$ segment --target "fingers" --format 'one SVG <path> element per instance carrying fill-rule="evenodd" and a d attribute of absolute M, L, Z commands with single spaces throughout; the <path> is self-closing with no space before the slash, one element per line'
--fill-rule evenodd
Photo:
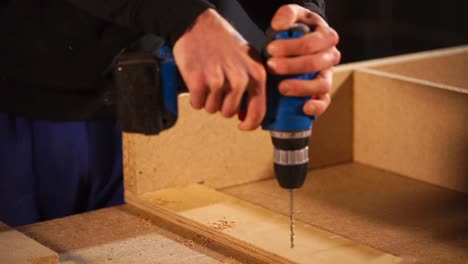
<path fill-rule="evenodd" d="M 301 22 L 307 25 L 328 26 L 326 22 L 319 15 L 314 13 L 307 9 L 295 4 L 291 4 L 289 5 L 285 5 L 279 8 L 273 17 L 271 21 L 271 26 L 274 30 L 279 31 L 286 30 L 298 22 Z"/>
<path fill-rule="evenodd" d="M 224 117 L 231 117 L 239 113 L 241 103 L 244 93 L 247 93 L 248 99 L 245 119 L 239 125 L 240 130 L 252 130 L 257 128 L 261 123 L 265 114 L 266 104 L 266 96 L 265 92 L 266 80 L 266 68 L 258 61 L 253 60 L 242 65 L 225 63 L 222 67 L 205 69 L 205 75 L 195 74 L 188 74 L 188 78 L 184 78 L 190 92 L 190 98 L 192 106 L 196 109 L 204 109 L 209 113 L 217 113 L 219 110 Z"/>
<path fill-rule="evenodd" d="M 333 71 L 331 67 L 327 69 L 322 71 L 317 75 L 317 77 L 311 80 L 303 80 L 287 79 L 282 81 L 279 85 L 279 89 L 282 94 L 286 96 L 296 96 L 300 97 L 315 96 L 321 96 L 330 93 L 332 85 L 332 81 Z"/>
<path fill-rule="evenodd" d="M 268 45 L 267 50 L 270 55 L 274 57 L 281 57 L 296 56 L 308 54 L 313 54 L 337 45 L 339 41 L 339 37 L 336 31 L 330 27 L 326 27 L 318 26 L 314 31 L 300 38 L 291 39 L 285 40 L 277 40 L 272 42 Z"/>
<path fill-rule="evenodd" d="M 302 74 L 310 72 L 317 72 L 335 65 L 339 63 L 341 56 L 340 52 L 334 47 L 333 47 L 328 50 L 314 54 L 294 57 L 272 57 L 266 62 L 271 73 L 282 75 L 291 74 Z"/>
<path fill-rule="evenodd" d="M 208 93 L 205 106 L 205 110 L 209 113 L 216 113 L 221 107 L 222 100 L 224 95 L 223 89 L 225 85 L 225 78 L 223 70 L 219 67 L 214 68 L 216 69 L 209 71 L 209 76 L 205 76 L 205 80 L 207 80 L 208 89 Z"/>
<path fill-rule="evenodd" d="M 230 74 L 227 75 L 229 85 L 225 88 L 226 90 L 224 99 L 222 103 L 221 113 L 224 117 L 228 118 L 232 117 L 239 112 L 241 102 L 244 92 L 247 88 L 249 81 L 249 77 L 247 73 L 238 69 L 233 69 Z"/>
<path fill-rule="evenodd" d="M 265 115 L 266 111 L 266 71 L 262 68 L 256 69 L 256 74 L 257 78 L 252 79 L 248 86 L 247 91 L 248 94 L 247 111 L 245 118 L 238 126 L 240 130 L 253 130 L 257 128 L 261 123 Z"/>
<path fill-rule="evenodd" d="M 196 110 L 202 109 L 205 105 L 206 100 L 207 96 L 206 88 L 204 79 L 204 75 L 194 72 L 193 73 L 187 74 L 187 76 L 182 75 L 184 81 L 187 85 L 190 92 L 190 102 L 193 108 L 198 109 Z"/>
<path fill-rule="evenodd" d="M 303 109 L 304 113 L 310 116 L 316 116 L 320 115 L 324 113 L 328 107 L 331 101 L 330 96 L 328 93 L 311 100 L 310 100 L 304 104 Z"/>

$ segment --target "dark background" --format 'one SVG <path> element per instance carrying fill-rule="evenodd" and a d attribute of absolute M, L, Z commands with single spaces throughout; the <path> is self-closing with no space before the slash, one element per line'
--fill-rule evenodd
<path fill-rule="evenodd" d="M 437 1 L 433 0 L 426 1 L 414 0 L 326 0 L 327 8 L 326 13 L 329 24 L 339 33 L 341 40 L 338 46 L 342 54 L 342 63 L 369 59 L 453 46 L 468 44 L 468 9 L 461 6 L 464 1 L 460 0 Z M 255 47 L 260 48 L 263 44 L 261 33 L 246 16 L 235 0 L 220 0 L 217 6 L 233 24 Z"/>

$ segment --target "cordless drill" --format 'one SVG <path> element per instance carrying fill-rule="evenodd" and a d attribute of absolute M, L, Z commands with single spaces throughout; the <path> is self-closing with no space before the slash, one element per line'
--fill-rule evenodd
<path fill-rule="evenodd" d="M 272 75 L 268 76 L 267 93 L 267 112 L 265 118 L 262 123 L 262 129 L 270 131 L 271 136 L 274 147 L 274 169 L 276 178 L 281 187 L 289 190 L 290 194 L 290 236 L 291 248 L 294 248 L 294 197 L 293 190 L 301 187 L 304 183 L 307 173 L 309 156 L 308 149 L 311 132 L 312 124 L 316 117 L 306 116 L 303 110 L 303 106 L 311 97 L 296 97 L 284 96 L 279 93 L 278 85 L 281 80 L 290 79 L 309 80 L 315 78 L 316 73 L 309 73 L 307 74 L 287 76 L 278 76 Z M 270 41 L 281 39 L 289 39 L 302 37 L 310 31 L 309 27 L 303 24 L 296 24 L 287 31 L 275 32 L 271 30 L 267 31 L 267 39 Z"/>
<path fill-rule="evenodd" d="M 156 134 L 171 127 L 175 124 L 178 115 L 177 102 L 177 95 L 187 90 L 178 74 L 174 58 L 169 47 L 163 45 L 155 49 L 150 44 L 150 48 L 144 51 L 132 51 L 123 53 L 117 60 L 114 73 L 117 93 L 117 115 L 122 131 L 150 134 Z M 267 86 L 267 112 L 262 124 L 262 129 L 270 131 L 274 149 L 274 169 L 276 178 L 281 187 L 290 190 L 290 213 L 291 247 L 294 247 L 294 207 L 293 190 L 301 187 L 305 180 L 308 168 L 308 149 L 312 124 L 315 117 L 308 116 L 302 111 L 304 103 L 311 99 L 310 97 L 296 97 L 284 96 L 279 93 L 278 85 L 281 80 L 290 78 L 308 80 L 315 77 L 315 72 L 301 75 L 287 76 L 281 76 L 269 75 Z M 267 39 L 271 41 L 279 39 L 289 39 L 302 37 L 309 32 L 309 28 L 302 24 L 297 24 L 287 31 L 275 32 L 271 30 L 267 31 Z"/>

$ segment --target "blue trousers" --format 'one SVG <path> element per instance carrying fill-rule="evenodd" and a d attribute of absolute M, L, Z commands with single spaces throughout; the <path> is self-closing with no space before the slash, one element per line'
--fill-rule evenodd
<path fill-rule="evenodd" d="M 120 204 L 124 203 L 123 196 L 123 174 L 121 133 L 116 127 L 114 120 L 79 122 L 54 122 L 42 120 L 33 120 L 4 113 L 0 113 L 0 220 L 11 226 L 18 226 Z"/>

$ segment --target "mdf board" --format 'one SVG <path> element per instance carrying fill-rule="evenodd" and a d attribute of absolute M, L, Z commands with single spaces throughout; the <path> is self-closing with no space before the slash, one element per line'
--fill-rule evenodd
<path fill-rule="evenodd" d="M 419 180 L 463 192 L 468 192 L 468 163 L 466 162 L 468 154 L 468 85 L 466 81 L 468 66 L 468 46 L 419 53 L 339 66 L 335 71 L 335 84 L 332 103 L 327 111 L 314 125 L 310 149 L 310 164 L 315 168 L 347 161 L 342 158 L 345 153 L 349 157 L 348 161 L 357 161 Z"/>
<path fill-rule="evenodd" d="M 303 187 L 295 192 L 296 217 L 301 221 L 328 231 L 400 257 L 409 262 L 440 264 L 468 264 L 468 195 L 419 181 L 384 170 L 355 162 L 311 170 Z M 286 191 L 278 191 L 277 181 L 273 179 L 223 189 L 222 192 L 282 214 L 288 215 L 289 205 Z M 297 231 L 297 237 L 303 236 L 302 232 Z"/>
<path fill-rule="evenodd" d="M 125 184 L 125 189 L 135 194 L 140 194 L 162 188 L 174 187 L 194 183 L 203 183 L 210 187 L 217 188 L 229 186 L 272 177 L 272 151 L 269 133 L 259 130 L 250 133 L 242 132 L 237 129 L 238 120 L 234 118 L 228 120 L 216 115 L 211 115 L 205 112 L 191 109 L 188 95 L 180 95 L 179 100 L 179 117 L 175 126 L 157 136 L 149 136 L 129 134 L 124 134 Z M 233 171 L 241 173 L 233 175 Z"/>
<path fill-rule="evenodd" d="M 336 68 L 332 93 L 333 100 L 328 110 L 314 124 L 310 150 L 311 169 L 330 168 L 331 174 L 342 173 L 350 177 L 351 184 L 356 175 L 351 171 L 343 171 L 339 164 L 356 162 L 386 171 L 388 176 L 397 175 L 447 188 L 452 191 L 468 192 L 468 165 L 466 161 L 468 132 L 467 122 L 468 102 L 466 85 L 463 80 L 468 46 L 442 50 L 420 53 L 340 66 Z M 215 232 L 200 219 L 183 217 L 184 212 L 167 210 L 166 204 L 149 199 L 145 195 L 171 188 L 182 190 L 189 184 L 199 183 L 211 188 L 223 191 L 236 186 L 245 186 L 273 178 L 272 165 L 272 147 L 268 134 L 260 130 L 248 133 L 236 131 L 236 120 L 226 120 L 192 110 L 188 106 L 188 98 L 180 97 L 181 106 L 180 123 L 165 135 L 154 137 L 144 137 L 127 134 L 125 138 L 126 186 L 127 200 L 150 212 L 174 217 L 174 221 L 198 230 L 207 237 Z M 258 241 L 237 239 L 228 233 L 216 234 L 234 246 L 247 251 L 254 249 L 260 251 Z M 376 246 L 356 233 L 350 235 L 326 226 L 319 227 L 371 246 Z M 380 233 L 365 232 L 373 227 L 364 223 L 360 227 L 365 237 L 379 239 Z M 432 60 L 445 67 L 436 67 L 438 74 L 416 73 L 420 71 L 427 71 Z M 422 254 L 404 252 L 405 261 L 420 261 Z M 391 244 L 383 244 L 378 250 L 398 255 L 403 253 L 392 249 Z M 428 252 L 431 248 L 427 239 L 417 245 L 426 245 L 428 249 L 412 247 L 420 252 Z M 277 252 L 262 248 L 263 256 L 278 256 Z M 404 232 L 405 228 L 391 222 L 387 229 L 395 229 Z M 399 67 L 391 65 L 401 65 L 401 70 L 408 66 L 407 76 L 398 71 Z M 382 191 L 393 192 L 392 186 L 381 186 Z M 269 207 L 276 214 L 285 214 L 279 208 Z M 312 223 L 311 218 L 302 218 L 305 225 Z M 454 216 L 450 215 L 445 225 L 451 225 Z M 453 250 L 460 245 L 448 245 L 448 251 Z M 281 256 L 282 261 L 292 261 L 289 256 Z M 272 192 L 274 189 L 259 189 L 258 192 Z M 445 78 L 458 78 L 462 80 L 452 81 Z M 395 243 L 409 242 L 397 239 Z M 340 185 L 331 181 L 330 185 Z M 457 66 L 453 70 L 450 65 Z"/>
<path fill-rule="evenodd" d="M 23 234 L 15 230 L 8 227 L 0 222 L 0 263 L 31 264 L 58 264 L 58 257 L 57 253 L 39 243 Z"/>
<path fill-rule="evenodd" d="M 289 218 L 285 216 L 200 185 L 190 185 L 180 188 L 166 189 L 154 192 L 146 193 L 137 200 L 133 197 L 129 199 L 131 203 L 154 214 L 167 217 L 190 229 L 197 230 L 207 237 L 235 248 L 240 252 L 250 255 L 266 263 L 362 263 L 400 263 L 401 259 L 320 229 L 300 221 L 296 221 L 295 228 L 297 235 L 294 248 L 290 249 L 289 228 Z"/>
<path fill-rule="evenodd" d="M 468 193 L 468 118 L 468 90 L 457 90 L 433 83 L 427 84 L 421 81 L 407 79 L 396 76 L 389 76 L 373 70 L 361 69 L 354 73 L 355 114 L 354 119 L 354 160 L 427 182 Z"/>

